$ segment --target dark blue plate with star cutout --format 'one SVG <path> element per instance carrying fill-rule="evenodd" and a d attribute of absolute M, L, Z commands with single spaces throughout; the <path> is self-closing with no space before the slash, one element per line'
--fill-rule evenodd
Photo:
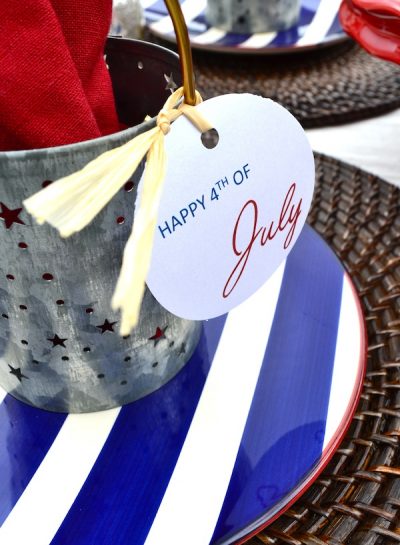
<path fill-rule="evenodd" d="M 242 34 L 227 32 L 209 25 L 205 16 L 206 0 L 180 0 L 182 9 L 188 28 L 191 44 L 194 49 L 201 49 L 220 52 L 262 54 L 271 54 L 299 52 L 322 47 L 339 43 L 348 39 L 339 22 L 338 13 L 341 0 L 301 0 L 300 16 L 297 25 L 287 30 L 254 34 Z M 141 0 L 144 9 L 146 24 L 150 31 L 161 38 L 171 41 L 175 41 L 175 35 L 172 23 L 163 0 Z"/>
<path fill-rule="evenodd" d="M 170 545 L 225 545 L 242 540 L 269 523 L 295 500 L 313 481 L 333 454 L 350 422 L 360 393 L 366 358 L 365 330 L 359 303 L 350 279 L 330 249 L 310 227 L 306 226 L 287 260 L 255 295 L 227 315 L 205 322 L 200 342 L 188 363 L 171 381 L 157 391 L 129 405 L 98 413 L 67 415 L 47 412 L 24 404 L 3 392 L 0 398 L 0 544 L 58 545 Z M 154 341 L 163 342 L 166 332 L 161 329 L 154 333 Z"/>

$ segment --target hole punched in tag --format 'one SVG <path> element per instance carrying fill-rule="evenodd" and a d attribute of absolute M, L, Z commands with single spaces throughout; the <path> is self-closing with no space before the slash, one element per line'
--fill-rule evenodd
<path fill-rule="evenodd" d="M 219 140 L 219 136 L 218 131 L 214 128 L 212 128 L 207 131 L 201 133 L 201 141 L 204 147 L 208 149 L 214 149 L 218 144 Z"/>

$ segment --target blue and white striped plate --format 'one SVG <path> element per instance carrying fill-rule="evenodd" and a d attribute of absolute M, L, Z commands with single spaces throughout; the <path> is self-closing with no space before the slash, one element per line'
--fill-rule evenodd
<path fill-rule="evenodd" d="M 204 49 L 211 51 L 242 53 L 255 53 L 270 54 L 294 52 L 313 49 L 332 44 L 348 39 L 339 22 L 338 11 L 341 0 L 301 0 L 301 7 L 300 18 L 296 26 L 284 31 L 253 34 L 243 34 L 229 33 L 209 25 L 205 17 L 206 0 L 180 0 L 182 9 L 188 27 L 191 44 L 193 48 Z M 172 23 L 163 0 L 141 0 L 144 9 L 147 26 L 154 34 L 167 40 L 176 41 Z"/>
<path fill-rule="evenodd" d="M 319 474 L 343 436 L 353 414 L 360 392 L 365 362 L 365 332 L 359 304 L 350 280 L 329 248 L 310 227 L 306 227 L 287 260 L 255 295 L 228 315 L 206 322 L 202 339 L 190 361 L 178 375 L 160 390 L 128 406 L 99 413 L 66 416 L 35 409 L 3 394 L 0 406 L 0 544 L 5 545 L 188 545 L 227 544 L 239 540 L 267 524 L 292 502 Z"/>

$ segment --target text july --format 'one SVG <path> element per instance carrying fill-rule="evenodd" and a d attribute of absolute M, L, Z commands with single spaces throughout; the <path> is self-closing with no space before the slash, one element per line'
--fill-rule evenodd
<path fill-rule="evenodd" d="M 297 223 L 301 213 L 302 197 L 296 203 L 296 184 L 294 181 L 285 195 L 278 218 L 268 222 L 268 226 L 259 225 L 259 210 L 257 202 L 251 198 L 245 203 L 240 212 L 235 223 L 232 238 L 232 249 L 235 255 L 238 259 L 225 284 L 222 294 L 224 298 L 227 298 L 235 288 L 246 270 L 253 247 L 257 241 L 262 248 L 266 245 L 268 241 L 272 241 L 280 233 L 285 233 L 286 235 L 283 241 L 283 248 L 288 249 L 296 230 Z M 239 247 L 238 239 L 246 241 L 243 247 Z"/>

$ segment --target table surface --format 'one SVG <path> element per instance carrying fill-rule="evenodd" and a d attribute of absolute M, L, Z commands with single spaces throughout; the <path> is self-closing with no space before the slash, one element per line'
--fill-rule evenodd
<path fill-rule="evenodd" d="M 400 148 L 399 144 L 400 126 L 400 109 L 393 112 L 371 119 L 339 126 L 326 128 L 311 129 L 306 131 L 313 149 L 317 151 L 344 161 L 370 172 L 395 185 L 400 187 Z"/>

